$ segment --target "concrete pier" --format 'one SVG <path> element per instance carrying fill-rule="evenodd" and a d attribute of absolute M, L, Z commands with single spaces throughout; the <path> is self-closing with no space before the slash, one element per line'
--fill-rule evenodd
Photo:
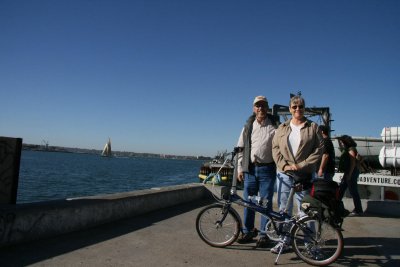
<path fill-rule="evenodd" d="M 2 267 L 17 266 L 153 266 L 272 266 L 276 256 L 270 253 L 269 248 L 255 248 L 255 243 L 245 244 L 235 244 L 223 249 L 213 248 L 207 245 L 199 238 L 195 229 L 196 216 L 202 207 L 210 203 L 214 202 L 206 187 L 200 184 L 183 185 L 124 193 L 31 204 L 0 206 L 0 232 L 1 236 L 0 263 Z M 363 202 L 366 213 L 363 217 L 347 217 L 343 225 L 345 248 L 343 254 L 333 266 L 400 266 L 400 233 L 398 229 L 400 213 L 394 214 L 382 214 L 398 212 L 399 205 L 392 201 L 390 209 L 383 208 L 388 202 L 375 203 Z M 292 253 L 281 255 L 279 263 L 286 265 L 307 266 Z M 345 208 L 352 209 L 352 199 L 345 199 Z M 244 214 L 242 208 L 235 206 L 240 215 Z M 259 225 L 259 215 L 255 226 Z M 271 241 L 270 248 L 275 244 Z"/>
<path fill-rule="evenodd" d="M 271 242 L 269 248 L 255 248 L 255 243 L 245 244 L 236 243 L 226 248 L 214 248 L 207 245 L 199 238 L 195 229 L 195 220 L 198 213 L 203 206 L 208 204 L 211 200 L 197 200 L 167 208 L 101 225 L 88 229 L 39 240 L 18 244 L 0 249 L 0 266 L 4 267 L 29 266 L 33 267 L 74 266 L 96 267 L 101 266 L 111 267 L 118 266 L 172 266 L 177 267 L 230 266 L 273 266 L 276 256 L 268 250 L 275 244 Z M 400 233 L 398 229 L 400 219 L 367 214 L 362 217 L 347 217 L 343 225 L 344 247 L 343 255 L 331 266 L 400 266 Z M 292 251 L 282 255 L 279 260 L 279 265 L 286 266 L 309 266 L 298 259 Z M 238 209 L 239 214 L 243 214 L 241 209 Z M 259 217 L 257 216 L 257 227 Z"/>

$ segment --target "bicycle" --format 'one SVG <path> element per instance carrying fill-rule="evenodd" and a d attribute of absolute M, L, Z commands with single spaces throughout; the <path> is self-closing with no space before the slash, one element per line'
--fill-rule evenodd
<path fill-rule="evenodd" d="M 272 241 L 279 241 L 283 237 L 290 238 L 290 243 L 293 250 L 300 259 L 309 264 L 317 266 L 324 266 L 333 263 L 341 255 L 344 244 L 341 229 L 336 225 L 326 220 L 315 210 L 307 208 L 305 216 L 290 216 L 287 212 L 288 207 L 291 202 L 296 191 L 304 185 L 304 182 L 296 182 L 292 187 L 289 196 L 288 203 L 284 211 L 278 212 L 267 209 L 267 199 L 256 198 L 256 202 L 245 200 L 238 195 L 236 191 L 236 173 L 237 159 L 236 155 L 241 149 L 236 147 L 230 154 L 232 158 L 226 157 L 226 161 L 235 159 L 234 170 L 234 177 L 231 187 L 223 187 L 221 190 L 221 198 L 211 190 L 212 195 L 219 202 L 207 206 L 200 211 L 196 219 L 196 230 L 201 239 L 210 246 L 222 248 L 231 245 L 237 240 L 242 228 L 242 221 L 240 216 L 236 210 L 231 206 L 234 204 L 248 208 L 268 218 L 269 220 L 266 226 L 266 234 Z M 219 170 L 216 174 L 211 174 L 205 179 L 203 183 L 218 176 Z M 282 246 L 275 260 L 276 266 L 283 247 Z M 292 173 L 287 174 L 295 178 L 299 178 L 296 174 Z"/>

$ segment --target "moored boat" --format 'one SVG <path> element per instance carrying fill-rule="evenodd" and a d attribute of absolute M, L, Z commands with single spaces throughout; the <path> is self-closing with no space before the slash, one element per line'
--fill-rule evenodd
<path fill-rule="evenodd" d="M 223 186 L 231 185 L 233 177 L 234 171 L 234 167 L 232 162 L 230 161 L 225 162 L 226 158 L 226 153 L 217 153 L 217 154 L 212 161 L 203 163 L 200 169 L 199 178 L 199 182 L 203 182 L 211 174 L 215 174 L 221 169 L 219 176 L 216 176 L 207 183 L 212 183 Z"/>

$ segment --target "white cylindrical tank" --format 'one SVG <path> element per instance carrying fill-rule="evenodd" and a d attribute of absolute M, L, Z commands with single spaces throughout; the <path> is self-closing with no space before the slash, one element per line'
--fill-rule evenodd
<path fill-rule="evenodd" d="M 384 127 L 382 131 L 381 136 L 384 143 L 390 143 L 394 142 L 396 143 L 400 142 L 400 127 Z"/>
<path fill-rule="evenodd" d="M 385 147 L 384 145 L 380 151 L 379 157 L 379 161 L 382 167 L 400 167 L 400 147 L 395 147 L 397 146 L 391 147 Z"/>

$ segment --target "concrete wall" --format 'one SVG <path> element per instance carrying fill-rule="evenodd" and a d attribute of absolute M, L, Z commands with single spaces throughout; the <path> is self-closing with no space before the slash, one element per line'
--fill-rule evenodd
<path fill-rule="evenodd" d="M 0 205 L 0 247 L 57 235 L 83 229 L 129 217 L 135 216 L 156 210 L 200 199 L 209 196 L 208 192 L 202 184 L 189 184 L 135 191 L 131 192 L 62 200 L 35 203 L 14 205 Z"/>

